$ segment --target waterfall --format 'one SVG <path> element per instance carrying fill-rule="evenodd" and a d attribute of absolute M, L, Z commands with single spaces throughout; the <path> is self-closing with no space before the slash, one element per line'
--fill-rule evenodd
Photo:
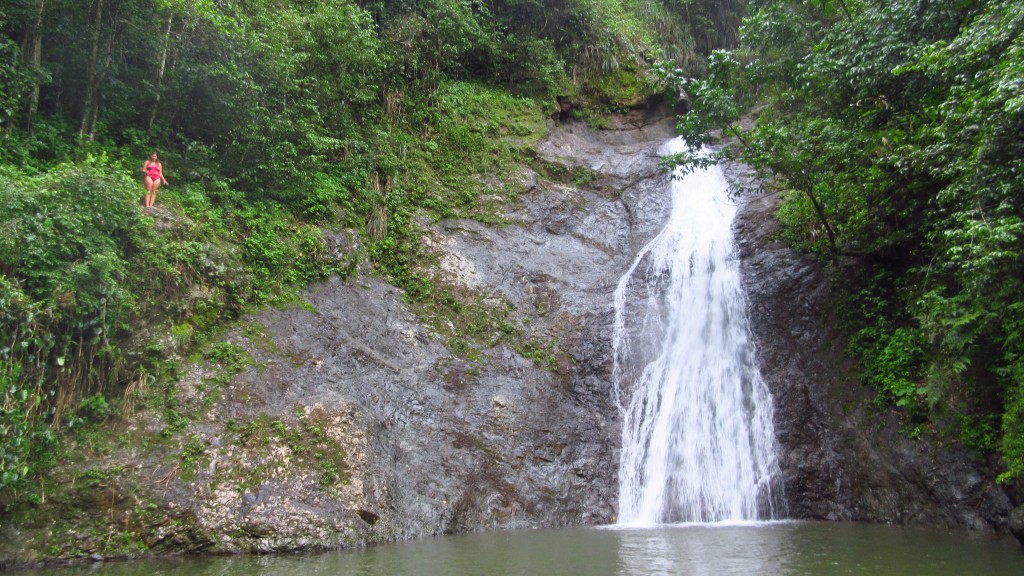
<path fill-rule="evenodd" d="M 774 519 L 781 504 L 781 476 L 777 460 L 770 395 L 755 363 L 739 269 L 739 262 L 731 225 L 738 208 L 728 199 L 726 178 L 717 166 L 671 180 L 672 211 L 665 228 L 642 249 L 630 268 L 620 280 L 615 295 L 615 323 L 613 341 L 615 394 L 624 420 L 620 463 L 619 524 L 743 521 Z M 663 153 L 679 152 L 684 144 L 679 139 L 666 143 Z"/>

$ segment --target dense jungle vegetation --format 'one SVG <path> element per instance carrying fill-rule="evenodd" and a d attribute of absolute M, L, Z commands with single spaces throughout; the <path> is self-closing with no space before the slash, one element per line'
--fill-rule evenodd
<path fill-rule="evenodd" d="M 740 141 L 727 151 L 757 168 L 767 187 L 785 196 L 779 215 L 789 241 L 830 261 L 852 338 L 850 351 L 861 360 L 865 378 L 877 388 L 879 409 L 899 409 L 906 434 L 942 441 L 954 436 L 982 455 L 998 454 L 1000 481 L 1019 491 L 1024 472 L 1024 177 L 1024 4 L 1011 0 L 820 0 L 814 1 L 750 0 L 738 49 L 712 55 L 707 77 L 691 81 L 669 70 L 662 73 L 693 95 L 698 114 L 685 116 L 679 127 L 695 146 L 707 141 L 709 128 L 720 127 Z M 743 110 L 760 105 L 756 124 L 747 132 L 733 125 Z"/>
<path fill-rule="evenodd" d="M 650 64 L 669 59 L 698 75 L 710 50 L 736 45 L 740 0 L 496 0 L 12 0 L 0 4 L 0 400 L 0 503 L 5 509 L 46 499 L 46 473 L 64 459 L 87 457 L 110 439 L 106 424 L 142 405 L 162 416 L 167 439 L 186 426 L 190 414 L 175 399 L 179 362 L 195 355 L 223 365 L 229 378 L 246 360 L 218 337 L 229 323 L 254 306 L 289 304 L 300 287 L 333 274 L 351 274 L 364 256 L 423 314 L 453 318 L 474 306 L 436 285 L 425 271 L 421 224 L 451 216 L 500 223 L 492 204 L 496 189 L 515 199 L 516 182 L 494 183 L 512 164 L 537 162 L 529 147 L 543 134 L 545 118 L 571 107 L 577 116 L 599 124 L 603 115 L 635 105 L 660 90 Z M 156 149 L 170 185 L 160 189 L 155 210 L 142 211 L 141 163 Z M 454 350 L 464 349 L 476 325 L 437 323 Z M 357 234 L 359 250 L 330 243 L 341 231 Z M 500 322 L 502 318 L 477 310 L 477 322 Z M 543 357 L 543 350 L 522 341 L 523 353 Z"/>
<path fill-rule="evenodd" d="M 456 216 L 500 224 L 484 193 L 510 165 L 537 162 L 528 150 L 560 105 L 593 124 L 660 91 L 688 96 L 696 110 L 681 119 L 680 130 L 696 148 L 709 142 L 711 129 L 722 127 L 739 141 L 725 151 L 757 168 L 767 187 L 785 196 L 779 215 L 787 240 L 830 263 L 855 354 L 878 393 L 878 410 L 898 409 L 907 434 L 944 441 L 953 436 L 992 461 L 1008 486 L 1024 482 L 1024 181 L 1022 177 L 1024 118 L 1024 6 L 1012 0 L 495 0 L 10 0 L 0 10 L 0 505 L 38 500 L 46 472 L 69 454 L 68 444 L 103 433 L 103 425 L 142 404 L 162 414 L 168 432 L 182 429 L 187 418 L 175 401 L 176 362 L 192 353 L 237 366 L 233 351 L 217 344 L 217 332 L 253 306 L 288 303 L 307 282 L 353 271 L 357 256 L 327 242 L 329 231 L 354 230 L 376 271 L 404 290 L 411 305 L 455 316 L 465 305 L 422 272 L 421 222 Z M 140 165 L 153 149 L 160 153 L 170 185 L 160 190 L 156 212 L 142 211 Z M 758 111 L 752 129 L 732 127 L 742 112 Z M 500 183 L 509 199 L 519 192 L 512 181 Z"/>

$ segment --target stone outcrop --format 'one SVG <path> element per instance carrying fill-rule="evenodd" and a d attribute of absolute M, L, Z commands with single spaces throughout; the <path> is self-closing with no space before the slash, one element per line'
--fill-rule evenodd
<path fill-rule="evenodd" d="M 185 370 L 176 398 L 197 416 L 187 421 L 145 413 L 132 419 L 125 436 L 160 439 L 155 443 L 131 444 L 95 460 L 93 470 L 74 471 L 59 515 L 39 524 L 0 527 L 0 566 L 46 559 L 48 553 L 67 558 L 100 558 L 138 554 L 263 552 L 333 548 L 473 530 L 608 523 L 616 518 L 620 424 L 611 389 L 612 296 L 617 282 L 641 246 L 660 230 L 668 213 L 667 177 L 658 167 L 657 147 L 673 135 L 673 111 L 653 108 L 624 117 L 610 130 L 595 131 L 577 122 L 554 123 L 536 150 L 538 163 L 518 174 L 524 191 L 499 216 L 516 224 L 495 227 L 461 219 L 425 225 L 424 246 L 438 257 L 435 269 L 421 270 L 447 291 L 477 298 L 482 310 L 513 307 L 513 328 L 528 341 L 548 346 L 533 354 L 502 339 L 464 351 L 412 311 L 400 291 L 371 274 L 367 261 L 352 260 L 356 274 L 312 286 L 295 305 L 268 309 L 243 319 L 215 351 L 222 368 L 201 360 Z M 828 283 L 817 263 L 774 240 L 773 197 L 747 199 L 735 224 L 760 364 L 773 395 L 789 517 L 885 522 L 1000 530 L 1009 528 L 1010 502 L 981 464 L 960 448 L 901 437 L 896 416 L 870 411 L 870 393 L 858 384 L 834 325 Z M 357 236 L 339 231 L 329 240 L 348 259 L 360 253 Z M 543 173 L 545 165 L 584 177 L 559 179 Z M 731 176 L 749 178 L 734 165 Z M 111 549 L 114 534 L 125 544 Z"/>
<path fill-rule="evenodd" d="M 746 198 L 735 223 L 759 364 L 774 397 L 776 433 L 781 446 L 781 463 L 791 518 L 862 521 L 1006 531 L 1011 503 L 986 465 L 957 444 L 928 438 L 914 440 L 900 434 L 898 415 L 872 408 L 871 393 L 857 378 L 855 367 L 844 354 L 846 342 L 835 329 L 836 317 L 831 303 L 829 282 L 819 264 L 809 256 L 797 254 L 777 240 L 778 225 L 774 218 L 775 196 Z M 732 167 L 733 178 L 747 178 L 739 167 Z"/>
<path fill-rule="evenodd" d="M 554 343 L 550 355 L 558 363 L 532 361 L 505 344 L 479 351 L 477 358 L 455 353 L 408 309 L 399 290 L 370 275 L 332 279 L 305 292 L 302 306 L 267 310 L 247 319 L 227 338 L 250 353 L 257 365 L 235 376 L 204 422 L 193 424 L 193 431 L 212 459 L 165 504 L 184 511 L 208 534 L 210 551 L 263 551 L 348 545 L 484 529 L 607 523 L 614 519 L 617 495 L 618 414 L 609 400 L 611 297 L 615 284 L 640 244 L 657 230 L 665 212 L 664 176 L 657 166 L 657 146 L 671 135 L 672 117 L 663 111 L 638 116 L 612 130 L 597 132 L 577 123 L 555 125 L 536 151 L 543 161 L 592 174 L 586 186 L 551 181 L 526 168 L 521 176 L 526 191 L 501 216 L 521 224 L 494 228 L 474 221 L 444 221 L 429 227 L 423 243 L 439 257 L 434 282 L 454 292 L 471 291 L 486 301 L 514 306 L 517 323 L 532 341 Z M 343 450 L 344 480 L 324 489 L 316 466 L 289 466 L 302 460 L 285 438 L 302 431 L 314 413 L 334 450 Z M 238 446 L 236 428 L 261 419 L 285 431 L 272 432 L 263 453 Z"/>
<path fill-rule="evenodd" d="M 517 202 L 495 202 L 510 225 L 491 226 L 464 219 L 425 224 L 424 247 L 436 256 L 436 266 L 419 270 L 441 288 L 472 303 L 481 314 L 510 309 L 506 329 L 521 335 L 518 341 L 486 335 L 442 336 L 436 322 L 413 312 L 400 291 L 372 274 L 368 262 L 350 259 L 361 252 L 356 235 L 340 232 L 329 238 L 331 247 L 353 263 L 357 273 L 310 287 L 294 305 L 267 309 L 242 319 L 206 356 L 186 368 L 175 393 L 177 406 L 162 414 L 143 413 L 132 420 L 126 435 L 161 440 L 123 448 L 73 475 L 98 479 L 71 496 L 82 501 L 82 517 L 68 522 L 55 517 L 42 530 L 69 536 L 31 541 L 33 530 L 6 533 L 11 548 L 0 551 L 0 562 L 33 562 L 58 549 L 57 556 L 94 558 L 150 553 L 231 553 L 333 548 L 475 530 L 607 523 L 615 520 L 620 423 L 610 394 L 612 295 L 617 282 L 641 244 L 658 230 L 667 213 L 666 176 L 658 167 L 657 147 L 673 135 L 674 118 L 669 109 L 651 109 L 625 117 L 611 130 L 596 131 L 579 122 L 554 123 L 536 149 L 535 168 L 522 168 Z M 88 517 L 92 490 L 108 491 L 111 503 L 104 519 Z M 112 529 L 131 545 L 115 548 L 107 544 Z"/>

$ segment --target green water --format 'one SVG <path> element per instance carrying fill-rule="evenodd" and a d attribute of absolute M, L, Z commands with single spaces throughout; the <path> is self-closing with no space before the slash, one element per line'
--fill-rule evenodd
<path fill-rule="evenodd" d="M 475 534 L 372 547 L 362 550 L 306 555 L 250 556 L 97 564 L 87 567 L 17 572 L 21 575 L 43 576 L 195 576 L 276 575 L 287 576 L 350 575 L 355 576 L 446 575 L 584 575 L 588 576 L 677 575 L 923 575 L 978 576 L 1024 575 L 1024 554 L 1012 538 L 857 524 L 805 523 L 781 523 L 755 526 L 689 526 L 631 530 L 587 528 Z"/>

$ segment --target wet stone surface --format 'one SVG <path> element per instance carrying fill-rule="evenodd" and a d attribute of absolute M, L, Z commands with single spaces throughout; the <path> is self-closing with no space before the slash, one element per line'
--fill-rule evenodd
<path fill-rule="evenodd" d="M 823 268 L 809 256 L 795 253 L 776 239 L 778 224 L 773 217 L 777 196 L 746 198 L 734 224 L 739 246 L 759 364 L 773 395 L 776 432 L 781 451 L 780 457 L 790 517 L 832 520 L 851 520 L 1002 531 L 1008 530 L 1010 500 L 995 482 L 993 471 L 961 447 L 932 439 L 912 440 L 900 434 L 897 415 L 871 408 L 872 392 L 857 380 L 855 367 L 844 354 L 847 342 L 834 329 L 837 320 Z M 733 167 L 733 177 L 745 177 L 737 167 Z"/>
<path fill-rule="evenodd" d="M 309 288 L 298 305 L 267 310 L 243 319 L 225 340 L 246 352 L 253 362 L 225 382 L 201 364 L 187 370 L 179 385 L 180 400 L 199 413 L 167 443 L 123 449 L 94 465 L 106 475 L 99 486 L 112 506 L 95 533 L 72 535 L 85 557 L 127 555 L 140 547 L 151 553 L 264 552 L 332 548 L 474 530 L 608 523 L 616 519 L 620 424 L 611 389 L 612 296 L 617 282 L 641 247 L 661 228 L 668 214 L 667 177 L 657 168 L 659 146 L 673 136 L 674 118 L 669 110 L 637 112 L 599 133 L 577 123 L 553 124 L 536 152 L 542 162 L 587 174 L 581 182 L 545 177 L 526 167 L 520 176 L 525 191 L 500 215 L 516 224 L 495 227 L 464 219 L 428 224 L 423 245 L 437 256 L 437 266 L 426 271 L 440 287 L 512 308 L 515 325 L 530 341 L 550 344 L 551 363 L 529 359 L 508 345 L 477 346 L 474 358 L 456 351 L 403 301 L 400 291 L 373 276 L 366 258 L 356 261 L 353 279 L 334 278 Z M 827 282 L 818 264 L 774 240 L 773 197 L 747 199 L 735 224 L 759 361 L 773 394 L 789 517 L 889 522 L 1006 530 L 1010 503 L 986 471 L 965 452 L 901 437 L 894 417 L 867 412 L 870 394 L 856 382 L 833 326 Z M 53 527 L 4 528 L 0 565 L 40 559 L 19 553 Z M 359 253 L 358 236 L 341 231 L 327 239 L 335 251 L 348 257 Z M 103 553 L 114 529 L 142 539 L 125 553 Z M 128 429 L 156 434 L 167 424 L 141 414 Z M 734 165 L 731 176 L 747 177 Z"/>
<path fill-rule="evenodd" d="M 205 551 L 264 551 L 342 546 L 473 530 L 608 523 L 616 510 L 619 421 L 610 397 L 612 292 L 638 247 L 657 231 L 667 212 L 664 174 L 657 168 L 657 148 L 672 135 L 673 119 L 662 110 L 616 130 L 596 132 L 577 123 L 553 125 L 537 152 L 544 161 L 592 172 L 588 184 L 554 182 L 524 168 L 525 192 L 502 216 L 518 224 L 498 227 L 465 220 L 441 222 L 428 228 L 423 244 L 437 255 L 437 268 L 429 271 L 436 283 L 454 291 L 465 290 L 513 307 L 517 323 L 531 340 L 552 343 L 558 366 L 528 359 L 504 344 L 479 350 L 483 357 L 468 359 L 446 348 L 446 341 L 408 309 L 399 290 L 366 273 L 350 280 L 335 278 L 307 290 L 304 305 L 265 311 L 248 318 L 227 338 L 250 353 L 257 365 L 236 375 L 202 422 L 190 425 L 217 463 L 205 466 L 188 482 L 171 479 L 163 505 L 184 511 L 203 534 Z M 344 474 L 325 488 L 322 469 L 288 438 L 308 429 L 312 412 L 321 416 Z M 239 447 L 237 427 L 263 421 L 286 432 L 270 434 L 265 446 Z M 339 251 L 351 248 L 351 237 L 338 237 Z"/>

